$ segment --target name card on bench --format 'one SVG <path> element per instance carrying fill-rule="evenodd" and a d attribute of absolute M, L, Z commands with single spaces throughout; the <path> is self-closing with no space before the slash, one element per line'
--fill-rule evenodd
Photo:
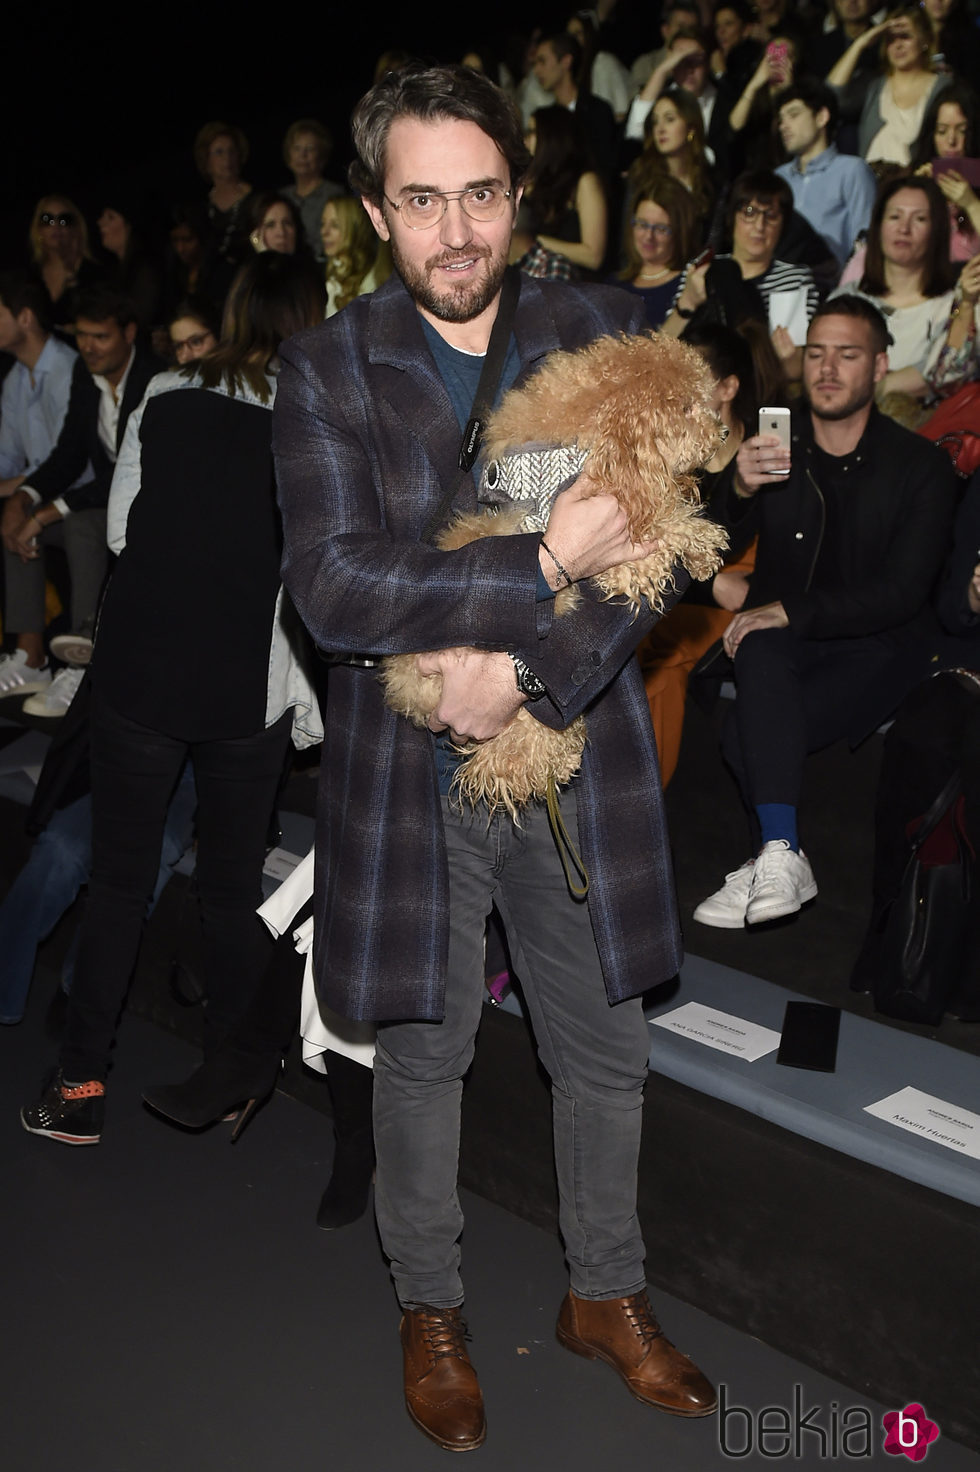
<path fill-rule="evenodd" d="M 864 1108 L 866 1112 L 919 1136 L 930 1140 L 980 1161 L 980 1114 L 927 1094 L 911 1085 Z"/>
<path fill-rule="evenodd" d="M 269 877 L 281 883 L 288 877 L 300 862 L 302 857 L 277 846 L 268 853 L 262 871 Z"/>
<path fill-rule="evenodd" d="M 777 1049 L 780 1041 L 779 1032 L 696 1002 L 689 1002 L 670 1012 L 650 1020 L 652 1024 L 746 1061 L 754 1061 Z"/>

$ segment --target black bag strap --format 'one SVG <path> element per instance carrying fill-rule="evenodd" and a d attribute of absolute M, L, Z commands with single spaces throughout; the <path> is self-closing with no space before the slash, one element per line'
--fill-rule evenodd
<path fill-rule="evenodd" d="M 521 274 L 517 266 L 508 266 L 504 273 L 497 315 L 494 322 L 469 418 L 462 435 L 457 464 L 459 473 L 425 527 L 421 540 L 428 542 L 443 525 L 454 500 L 479 455 L 486 423 L 495 400 L 507 354 L 521 287 Z"/>
<path fill-rule="evenodd" d="M 955 803 L 961 792 L 961 777 L 958 769 L 952 775 L 923 816 L 914 836 L 910 840 L 913 856 L 917 855 L 920 850 L 942 819 L 947 810 Z"/>

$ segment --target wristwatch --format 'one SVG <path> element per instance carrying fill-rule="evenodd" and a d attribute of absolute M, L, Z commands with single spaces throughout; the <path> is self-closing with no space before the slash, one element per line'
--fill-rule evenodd
<path fill-rule="evenodd" d="M 546 693 L 546 686 L 530 669 L 524 661 L 515 653 L 509 651 L 508 654 L 514 665 L 516 677 L 517 688 L 532 701 L 539 699 Z"/>

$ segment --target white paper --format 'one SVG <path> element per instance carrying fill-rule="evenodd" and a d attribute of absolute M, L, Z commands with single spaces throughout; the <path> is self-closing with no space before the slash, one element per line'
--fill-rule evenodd
<path fill-rule="evenodd" d="M 980 1115 L 957 1105 L 929 1095 L 914 1087 L 909 1086 L 866 1107 L 864 1111 L 925 1139 L 930 1140 L 980 1161 Z"/>
<path fill-rule="evenodd" d="M 806 341 L 808 326 L 807 301 L 807 290 L 803 286 L 791 290 L 770 293 L 768 301 L 768 312 L 770 332 L 778 326 L 785 326 L 795 346 L 803 346 Z"/>
<path fill-rule="evenodd" d="M 263 872 L 268 876 L 280 882 L 284 881 L 301 861 L 303 856 L 294 854 L 278 847 L 270 851 L 263 866 Z"/>
<path fill-rule="evenodd" d="M 650 1019 L 652 1024 L 746 1061 L 754 1061 L 779 1048 L 780 1032 L 696 1002 L 689 1002 L 674 1010 L 659 1017 Z"/>

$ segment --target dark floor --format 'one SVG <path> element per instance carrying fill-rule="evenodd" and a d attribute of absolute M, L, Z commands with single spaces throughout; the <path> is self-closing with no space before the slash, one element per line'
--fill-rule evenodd
<path fill-rule="evenodd" d="M 105 1137 L 98 1148 L 68 1149 L 25 1134 L 18 1125 L 17 1105 L 32 1094 L 50 1044 L 43 1036 L 44 993 L 54 980 L 44 974 L 22 1027 L 0 1031 L 0 1149 L 7 1206 L 3 1214 L 5 1365 L 1 1464 L 5 1472 L 57 1472 L 66 1468 L 122 1472 L 265 1472 L 268 1468 L 323 1466 L 337 1472 L 438 1467 L 447 1458 L 408 1422 L 401 1400 L 397 1313 L 370 1218 L 332 1235 L 317 1230 L 313 1212 L 330 1163 L 329 1129 L 319 1113 L 278 1093 L 232 1149 L 226 1126 L 192 1137 L 160 1123 L 139 1105 L 144 1082 L 182 1076 L 194 1059 L 189 1047 L 136 1017 L 124 1021 Z M 634 1403 L 607 1368 L 569 1356 L 553 1339 L 553 1320 L 565 1287 L 560 1248 L 552 1236 L 467 1192 L 464 1255 L 473 1353 L 485 1390 L 490 1430 L 478 1464 L 488 1472 L 551 1466 L 581 1472 L 621 1465 L 687 1472 L 728 1466 L 718 1418 L 688 1424 Z M 881 1451 L 880 1417 L 886 1409 L 697 1311 L 658 1293 L 656 1302 L 669 1332 L 725 1388 L 729 1406 L 793 1408 L 795 1389 L 826 1437 L 804 1432 L 801 1466 L 813 1469 L 832 1460 L 831 1428 L 863 1424 L 865 1407 L 874 1429 L 873 1466 L 895 1466 Z M 928 1465 L 946 1472 L 980 1469 L 980 1457 L 943 1439 L 928 1452 Z M 746 1417 L 726 1420 L 729 1451 L 743 1451 Z M 755 1442 L 742 1466 L 769 1465 Z"/>
<path fill-rule="evenodd" d="M 436 1466 L 447 1459 L 408 1422 L 401 1400 L 397 1312 L 370 1218 L 333 1235 L 317 1231 L 313 1216 L 332 1155 L 329 1122 L 316 1110 L 278 1093 L 232 1150 L 225 1126 L 191 1137 L 156 1120 L 139 1103 L 144 1083 L 184 1076 L 196 1058 L 186 1043 L 135 1015 L 124 1020 L 103 1143 L 75 1151 L 26 1135 L 18 1125 L 17 1107 L 32 1096 L 53 1049 L 43 1024 L 70 926 L 65 925 L 44 948 L 26 1022 L 0 1032 L 0 1158 L 6 1190 L 0 1244 L 8 1268 L 4 1306 L 2 1472 L 232 1472 L 324 1464 L 335 1472 Z M 626 1463 L 673 1472 L 787 1461 L 806 1467 L 851 1460 L 840 1434 L 869 1416 L 873 1431 L 873 1466 L 896 1466 L 880 1449 L 883 1407 L 662 1292 L 655 1297 L 668 1331 L 741 1408 L 820 1408 L 810 1421 L 825 1431 L 802 1432 L 802 1457 L 774 1455 L 779 1437 L 761 1451 L 756 1418 L 747 1455 L 744 1414 L 687 1424 L 633 1403 L 608 1369 L 568 1356 L 553 1340 L 553 1320 L 565 1287 L 560 1247 L 552 1235 L 466 1192 L 465 1264 L 473 1354 L 486 1393 L 490 1431 L 478 1465 L 521 1472 L 544 1463 L 577 1472 Z M 680 897 L 691 950 L 839 1004 L 866 1011 L 866 1002 L 845 991 L 850 954 L 860 936 L 876 753 L 832 754 L 816 763 L 803 829 L 821 884 L 821 898 L 797 923 L 760 934 L 705 931 L 690 924 L 690 909 L 745 855 L 734 791 L 716 764 L 711 723 L 694 711 L 680 771 L 670 794 Z M 0 886 L 5 887 L 23 855 L 22 807 L 0 801 Z M 928 1453 L 927 1465 L 947 1472 L 980 1471 L 980 1457 L 943 1438 Z M 942 1041 L 977 1050 L 977 1031 L 944 1023 Z M 290 803 L 308 810 L 314 783 L 300 774 L 290 784 Z M 964 1264 L 964 1292 L 975 1282 L 975 1264 Z"/>

